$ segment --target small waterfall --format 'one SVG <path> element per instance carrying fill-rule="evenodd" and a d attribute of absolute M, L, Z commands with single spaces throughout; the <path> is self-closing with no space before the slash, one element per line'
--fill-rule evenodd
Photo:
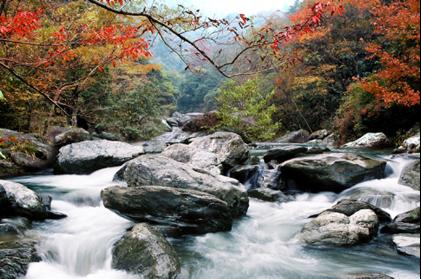
<path fill-rule="evenodd" d="M 394 217 L 401 213 L 409 211 L 419 206 L 420 206 L 420 193 L 409 187 L 399 184 L 399 178 L 404 168 L 414 160 L 402 157 L 396 158 L 389 156 L 385 158 L 387 161 L 386 173 L 387 177 L 382 179 L 367 181 L 359 184 L 341 193 L 338 199 L 339 200 L 346 198 L 353 198 L 370 203 L 385 210 Z"/>
<path fill-rule="evenodd" d="M 262 159 L 260 159 L 257 171 L 254 174 L 247 182 L 246 180 L 245 186 L 247 190 L 258 188 L 263 178 L 264 173 L 267 169 L 267 166 L 264 160 Z"/>
<path fill-rule="evenodd" d="M 135 278 L 124 272 L 112 270 L 111 265 L 111 250 L 113 245 L 133 223 L 120 217 L 102 206 L 100 198 L 100 193 L 102 189 L 113 184 L 112 180 L 119 167 L 100 170 L 90 175 L 53 175 L 18 178 L 14 180 L 38 190 L 45 191 L 54 196 L 52 207 L 54 211 L 65 213 L 68 217 L 62 220 L 50 221 L 36 225 L 31 233 L 42 235 L 38 248 L 42 261 L 38 263 L 32 263 L 29 268 L 26 279 L 114 279 L 130 279 Z"/>

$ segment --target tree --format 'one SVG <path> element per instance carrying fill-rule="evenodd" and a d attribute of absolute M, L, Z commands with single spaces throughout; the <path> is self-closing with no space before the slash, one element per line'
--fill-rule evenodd
<path fill-rule="evenodd" d="M 236 82 L 231 80 L 223 84 L 218 93 L 216 99 L 218 106 L 218 115 L 220 119 L 220 123 L 219 128 L 221 128 L 239 133 L 245 138 L 250 141 L 255 140 L 268 140 L 273 139 L 277 132 L 279 127 L 275 122 L 274 124 L 272 118 L 275 111 L 275 106 L 270 105 L 270 101 L 275 91 L 263 92 L 261 90 L 264 85 L 260 83 L 259 78 L 255 78 L 249 80 L 242 84 Z"/>
<path fill-rule="evenodd" d="M 2 0 L 0 4 L 0 67 L 3 76 L 10 78 L 3 78 L 0 82 L 8 102 L 19 102 L 19 99 L 36 98 L 40 95 L 50 103 L 75 124 L 79 111 L 77 107 L 80 92 L 89 87 L 107 66 L 150 57 L 147 41 L 139 37 L 144 30 L 132 26 L 126 17 L 121 17 L 90 7 L 83 1 L 74 1 L 70 3 L 58 1 L 28 1 Z M 56 111 L 51 109 L 50 116 L 56 115 Z"/>
<path fill-rule="evenodd" d="M 420 2 L 415 0 L 408 0 L 406 1 L 393 1 L 389 4 L 383 5 L 377 5 L 373 10 L 375 33 L 382 37 L 380 41 L 371 43 L 367 46 L 367 51 L 369 51 L 374 59 L 379 59 L 382 65 L 381 69 L 369 77 L 361 81 L 362 88 L 369 93 L 374 95 L 378 101 L 382 102 L 387 107 L 397 104 L 408 107 L 420 105 Z"/>

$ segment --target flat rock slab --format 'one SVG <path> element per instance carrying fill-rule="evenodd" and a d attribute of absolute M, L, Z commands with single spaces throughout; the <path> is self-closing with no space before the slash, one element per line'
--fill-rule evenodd
<path fill-rule="evenodd" d="M 156 186 L 132 187 L 120 187 L 116 186 L 107 188 L 102 191 L 101 195 L 105 206 L 123 216 L 137 222 L 146 222 L 160 226 L 171 227 L 181 235 L 186 234 L 203 234 L 211 232 L 228 231 L 232 228 L 233 219 L 230 213 L 230 209 L 226 203 L 212 195 L 206 193 L 193 190 Z"/>
<path fill-rule="evenodd" d="M 297 187 L 306 191 L 313 192 L 331 191 L 336 192 L 341 192 L 361 182 L 368 180 L 385 178 L 386 161 L 373 159 L 350 153 L 329 153 L 317 155 L 301 157 L 284 162 L 281 166 L 281 171 L 284 178 L 288 181 L 292 182 Z"/>
<path fill-rule="evenodd" d="M 77 174 L 87 174 L 103 168 L 118 166 L 144 153 L 144 150 L 142 146 L 135 146 L 128 143 L 104 140 L 98 140 L 94 141 L 86 141 L 67 145 L 60 149 L 58 157 L 58 172 Z"/>
<path fill-rule="evenodd" d="M 237 180 L 218 175 L 214 175 L 201 169 L 197 169 L 188 164 L 179 162 L 167 157 L 159 155 L 143 155 L 127 163 L 124 168 L 119 174 L 119 178 L 123 178 L 127 183 L 129 187 L 139 187 L 152 185 L 156 185 L 184 189 L 189 189 L 204 192 L 213 195 L 227 203 L 230 208 L 230 212 L 235 218 L 246 214 L 249 204 L 248 196 L 246 190 Z"/>

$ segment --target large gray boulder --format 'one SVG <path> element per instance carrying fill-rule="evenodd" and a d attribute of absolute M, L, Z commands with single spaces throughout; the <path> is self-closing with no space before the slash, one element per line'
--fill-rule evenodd
<path fill-rule="evenodd" d="M 202 137 L 192 139 L 190 144 L 175 144 L 168 147 L 163 151 L 162 155 L 166 156 L 180 162 L 189 164 L 196 168 L 202 169 L 216 175 L 222 174 L 225 165 L 231 167 L 240 163 L 246 159 L 248 154 L 248 145 L 244 143 L 240 136 L 233 133 L 223 132 L 219 132 L 214 134 Z"/>
<path fill-rule="evenodd" d="M 307 191 L 314 192 L 329 191 L 340 192 L 359 183 L 367 180 L 384 178 L 385 174 L 386 162 L 381 160 L 372 159 L 358 155 L 347 153 L 329 153 L 317 155 L 301 157 L 284 162 L 281 166 L 282 175 L 287 181 L 288 186 L 293 186 Z"/>
<path fill-rule="evenodd" d="M 233 220 L 230 209 L 226 203 L 212 195 L 202 192 L 188 189 L 180 189 L 168 187 L 154 186 L 132 187 L 120 187 L 116 186 L 107 188 L 101 192 L 101 196 L 105 206 L 121 215 L 137 222 L 146 222 L 157 225 L 170 228 L 176 233 L 180 235 L 187 234 L 203 234 L 211 232 L 228 231 L 231 229 Z"/>
<path fill-rule="evenodd" d="M 49 205 L 46 205 L 41 196 L 24 186 L 20 184 L 4 180 L 0 180 L 0 217 L 6 217 L 21 216 L 33 220 L 56 219 L 60 219 L 66 217 L 65 215 L 52 212 L 49 211 Z"/>
<path fill-rule="evenodd" d="M 378 149 L 385 148 L 390 146 L 390 142 L 387 136 L 383 133 L 368 133 L 363 136 L 355 141 L 351 142 L 348 143 L 343 146 L 343 148 L 357 148 L 374 149 Z"/>
<path fill-rule="evenodd" d="M 137 275 L 141 278 L 148 279 L 175 279 L 178 275 L 180 271 L 180 265 L 179 260 L 175 251 L 161 233 L 150 226 L 146 224 L 138 224 L 120 240 L 115 244 L 112 253 L 112 267 L 119 270 L 123 270 Z"/>
<path fill-rule="evenodd" d="M 17 240 L 13 241 L 0 241 L 0 279 L 12 279 L 21 278 L 26 275 L 28 268 L 30 263 L 41 261 L 36 251 L 36 242 L 29 240 Z"/>
<path fill-rule="evenodd" d="M 418 158 L 418 160 L 411 163 L 407 166 L 403 170 L 399 180 L 399 184 L 407 186 L 412 188 L 417 191 L 420 191 L 420 161 Z"/>
<path fill-rule="evenodd" d="M 283 136 L 277 140 L 277 142 L 284 143 L 305 143 L 309 141 L 310 139 L 310 133 L 307 131 L 302 129 L 297 131 L 291 132 Z"/>
<path fill-rule="evenodd" d="M 71 144 L 63 147 L 59 150 L 57 171 L 65 173 L 86 174 L 104 168 L 122 165 L 124 163 L 144 153 L 144 149 L 140 146 L 135 146 L 127 143 L 121 142 L 102 140 L 98 140 L 94 141 L 87 141 Z"/>
<path fill-rule="evenodd" d="M 36 135 L 20 133 L 15 131 L 4 129 L 0 129 L 0 140 L 9 143 L 0 148 L 0 151 L 6 158 L 0 157 L 0 177 L 8 177 L 27 174 L 28 172 L 37 171 L 50 167 L 54 163 L 55 157 L 55 149 L 51 146 L 50 146 L 46 140 Z"/>
<path fill-rule="evenodd" d="M 379 221 L 375 212 L 369 209 L 363 209 L 348 217 L 347 215 L 335 212 L 325 212 L 320 215 L 309 223 L 305 225 L 299 236 L 300 240 L 309 245 L 320 246 L 337 246 L 341 247 L 352 246 L 368 242 L 373 239 L 377 232 L 379 225 Z"/>
<path fill-rule="evenodd" d="M 233 216 L 236 217 L 246 214 L 249 203 L 248 197 L 245 189 L 237 180 L 222 176 L 217 176 L 203 170 L 194 168 L 191 165 L 179 162 L 167 157 L 159 155 L 143 155 L 127 163 L 122 171 L 120 175 L 127 183 L 129 187 L 139 187 L 151 185 L 157 185 L 185 189 L 195 190 L 208 193 L 217 197 L 227 203 Z"/>

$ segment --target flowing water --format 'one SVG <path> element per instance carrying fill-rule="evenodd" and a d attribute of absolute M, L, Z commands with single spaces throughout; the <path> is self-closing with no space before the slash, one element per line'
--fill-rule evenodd
<path fill-rule="evenodd" d="M 282 278 L 290 279 L 303 278 L 338 278 L 348 273 L 361 272 L 380 272 L 389 274 L 398 279 L 412 279 L 419 278 L 419 263 L 417 259 L 398 255 L 383 235 L 369 244 L 347 249 L 323 249 L 305 248 L 297 241 L 296 236 L 310 216 L 330 207 L 339 200 L 366 191 L 365 199 L 380 206 L 394 216 L 419 206 L 420 193 L 398 184 L 398 176 L 402 169 L 410 160 L 401 158 L 390 160 L 388 166 L 388 178 L 361 183 L 339 195 L 328 193 L 297 195 L 293 201 L 281 204 L 260 202 L 252 199 L 247 216 L 237 221 L 231 232 L 211 234 L 203 236 L 171 240 L 180 255 L 182 262 L 182 279 L 242 279 L 246 278 L 257 279 Z M 67 214 L 68 218 L 62 220 L 37 223 L 29 233 L 36 235 L 40 238 L 39 251 L 42 256 L 42 262 L 31 264 L 26 279 L 132 279 L 129 274 L 111 269 L 111 247 L 132 224 L 103 207 L 100 200 L 100 190 L 113 184 L 112 178 L 119 168 L 109 168 L 87 175 L 41 175 L 14 179 L 37 191 L 50 194 L 54 199 L 52 206 L 54 210 Z"/>

